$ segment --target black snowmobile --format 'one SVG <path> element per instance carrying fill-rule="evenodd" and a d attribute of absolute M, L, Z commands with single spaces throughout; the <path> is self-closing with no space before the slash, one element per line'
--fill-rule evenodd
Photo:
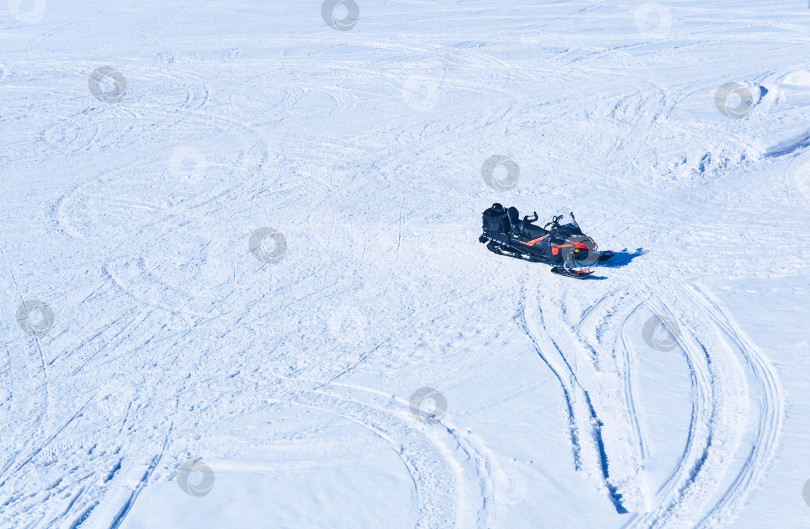
<path fill-rule="evenodd" d="M 556 274 L 581 279 L 585 278 L 593 273 L 588 267 L 608 259 L 614 255 L 609 251 L 598 253 L 597 245 L 593 239 L 583 234 L 573 214 L 570 223 L 562 224 L 563 215 L 555 216 L 543 227 L 532 224 L 539 219 L 535 211 L 532 218 L 525 216 L 520 219 L 518 210 L 514 207 L 504 208 L 500 203 L 495 203 L 483 213 L 483 233 L 479 238 L 479 242 L 487 244 L 487 248 L 494 253 L 524 259 L 533 262 L 542 262 L 554 265 L 551 271 Z"/>

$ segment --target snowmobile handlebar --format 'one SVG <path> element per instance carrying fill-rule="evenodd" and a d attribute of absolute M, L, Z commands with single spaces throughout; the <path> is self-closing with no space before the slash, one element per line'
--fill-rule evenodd
<path fill-rule="evenodd" d="M 553 229 L 559 227 L 560 225 L 559 221 L 565 216 L 563 215 L 552 216 L 552 221 L 548 222 L 543 228 L 547 230 L 550 225 Z M 577 221 L 572 211 L 570 215 L 574 225 L 579 226 Z M 537 216 L 536 211 L 534 216 Z"/>
<path fill-rule="evenodd" d="M 558 216 L 554 216 L 551 221 L 547 223 L 544 227 L 544 229 L 546 229 L 550 226 L 552 226 L 552 228 L 558 227 L 559 225 L 559 221 L 563 216 L 564 215 L 560 215 Z"/>

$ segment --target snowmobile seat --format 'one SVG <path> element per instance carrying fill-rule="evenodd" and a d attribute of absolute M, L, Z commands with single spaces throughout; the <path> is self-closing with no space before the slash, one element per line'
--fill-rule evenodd
<path fill-rule="evenodd" d="M 519 220 L 516 225 L 517 229 L 525 236 L 533 240 L 544 236 L 550 233 L 541 227 L 535 225 L 528 221 L 523 220 Z"/>
<path fill-rule="evenodd" d="M 507 212 L 511 226 L 517 226 L 517 224 L 520 220 L 519 213 L 518 209 L 514 207 L 508 207 Z"/>
<path fill-rule="evenodd" d="M 536 239 L 548 234 L 549 232 L 542 228 L 533 224 L 532 223 L 528 216 L 521 220 L 519 214 L 519 210 L 514 207 L 509 207 L 506 211 L 511 229 L 516 233 L 531 240 Z M 535 220 L 535 221 L 537 217 L 535 213 Z"/>
<path fill-rule="evenodd" d="M 520 219 L 518 209 L 514 207 L 510 207 L 507 211 L 511 225 L 512 225 L 517 233 L 533 240 L 549 233 L 542 228 L 533 224 L 528 215 L 522 220 Z M 535 212 L 533 220 L 537 220 L 537 216 Z"/>

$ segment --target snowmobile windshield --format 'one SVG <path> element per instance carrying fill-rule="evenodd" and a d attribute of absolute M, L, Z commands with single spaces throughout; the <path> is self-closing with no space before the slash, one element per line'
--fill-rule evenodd
<path fill-rule="evenodd" d="M 580 228 L 572 212 L 569 214 L 558 214 L 552 217 L 551 223 L 549 221 L 549 226 L 551 229 L 556 228 L 565 227 L 571 230 L 577 231 L 581 229 Z"/>
<path fill-rule="evenodd" d="M 579 229 L 579 226 L 574 216 L 573 211 L 572 213 L 561 215 L 562 218 L 558 221 L 560 225 L 571 225 Z"/>
<path fill-rule="evenodd" d="M 559 243 L 584 235 L 581 230 L 574 217 L 570 215 L 559 215 L 555 217 L 556 222 L 552 229 L 552 242 Z"/>

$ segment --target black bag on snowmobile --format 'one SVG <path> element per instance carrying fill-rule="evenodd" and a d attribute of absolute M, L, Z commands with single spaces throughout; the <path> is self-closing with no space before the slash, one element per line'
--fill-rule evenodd
<path fill-rule="evenodd" d="M 500 203 L 494 203 L 492 206 L 483 212 L 482 217 L 483 228 L 484 234 L 508 234 L 511 230 L 511 225 L 507 210 Z"/>

